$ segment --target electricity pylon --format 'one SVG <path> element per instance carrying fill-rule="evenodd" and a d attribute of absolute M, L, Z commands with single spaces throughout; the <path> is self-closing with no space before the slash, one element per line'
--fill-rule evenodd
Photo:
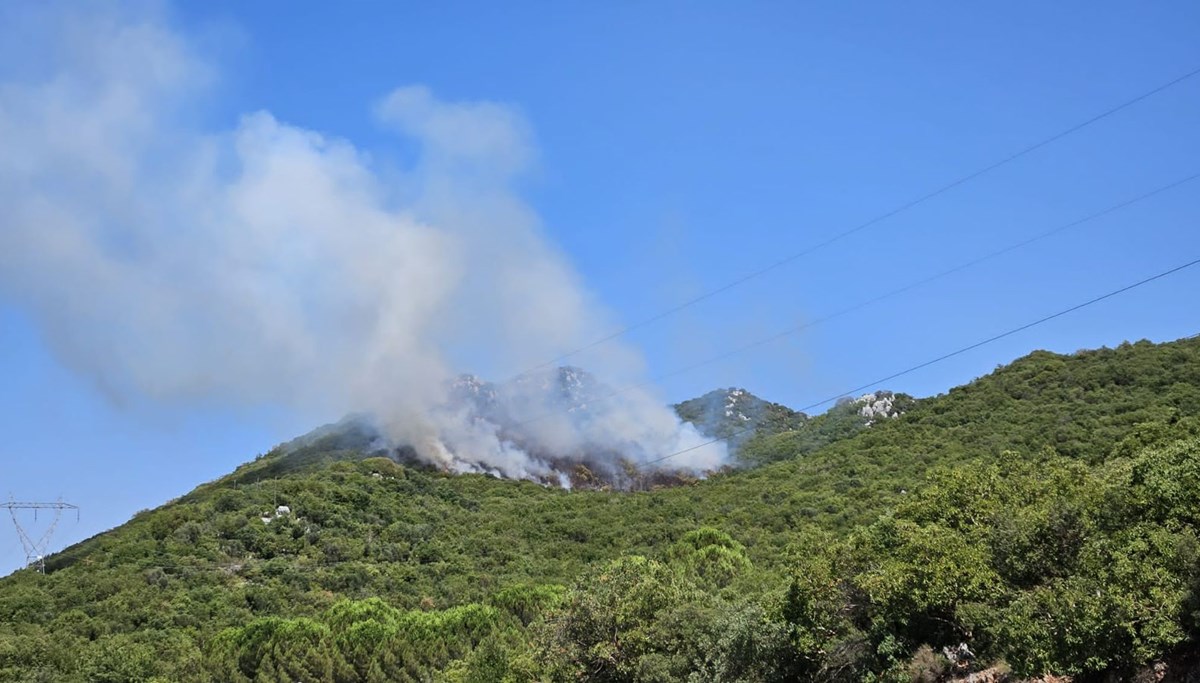
<path fill-rule="evenodd" d="M 37 571 L 44 574 L 45 570 L 44 557 L 47 553 L 50 539 L 61 517 L 64 510 L 75 510 L 78 521 L 79 515 L 79 507 L 59 500 L 54 502 L 20 502 L 11 500 L 0 504 L 0 506 L 8 509 L 26 555 L 26 567 L 35 567 Z M 33 509 L 35 522 L 39 510 L 53 510 L 53 518 L 49 526 L 42 535 L 35 540 L 25 529 L 21 524 L 16 511 L 19 509 Z"/>

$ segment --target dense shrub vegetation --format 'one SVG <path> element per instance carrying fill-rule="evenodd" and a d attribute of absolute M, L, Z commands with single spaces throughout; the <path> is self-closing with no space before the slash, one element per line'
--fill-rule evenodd
<path fill-rule="evenodd" d="M 48 559 L 46 576 L 23 570 L 0 581 L 0 681 L 659 681 L 932 680 L 949 669 L 941 648 L 966 643 L 981 664 L 1002 661 L 1017 674 L 1116 675 L 1196 645 L 1200 604 L 1200 339 L 1157 345 L 1144 342 L 1062 356 L 1039 351 L 947 395 L 906 403 L 904 416 L 865 427 L 834 412 L 757 435 L 742 448 L 744 461 L 763 464 L 688 485 L 648 492 L 566 491 L 475 475 L 451 476 L 324 444 L 299 461 L 274 452 L 184 497 Z"/>

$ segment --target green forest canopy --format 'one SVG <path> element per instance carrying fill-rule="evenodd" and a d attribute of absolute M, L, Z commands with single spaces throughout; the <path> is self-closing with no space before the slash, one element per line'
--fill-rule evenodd
<path fill-rule="evenodd" d="M 981 664 L 1002 662 L 1017 675 L 1121 673 L 1189 647 L 1197 636 L 1200 499 L 1200 339 L 1160 344 L 1145 342 L 1067 355 L 1038 351 L 948 394 L 905 403 L 904 415 L 865 427 L 845 409 L 806 420 L 783 412 L 779 431 L 763 428 L 740 451 L 745 467 L 692 484 L 647 492 L 567 491 L 479 475 L 451 475 L 316 443 L 299 459 L 275 451 L 162 507 L 47 559 L 46 576 L 23 570 L 0 581 L 0 681 L 683 681 L 932 680 L 949 667 L 941 648 L 966 642 Z"/>

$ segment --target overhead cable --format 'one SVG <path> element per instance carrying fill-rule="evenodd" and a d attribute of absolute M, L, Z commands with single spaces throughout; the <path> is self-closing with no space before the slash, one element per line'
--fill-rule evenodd
<path fill-rule="evenodd" d="M 671 316 L 681 311 L 767 274 L 852 235 L 920 205 L 1073 134 L 1200 74 L 1200 68 L 1196 68 L 1176 78 L 1141 93 L 1080 122 L 1029 145 L 859 224 L 828 237 L 824 240 L 743 275 L 724 284 L 567 352 L 518 374 L 514 379 L 557 364 L 568 358 L 606 343 Z"/>
<path fill-rule="evenodd" d="M 833 320 L 902 294 L 1046 239 L 1067 230 L 1111 214 L 1176 188 L 1200 178 L 1199 172 L 1187 176 L 1089 214 L 1080 218 L 1057 226 L 936 273 L 823 316 L 687 365 L 617 389 L 593 400 L 597 402 L 607 401 L 643 387 L 698 369 L 781 340 Z M 563 414 L 562 410 L 551 411 L 520 421 L 518 426 L 551 418 Z"/>
<path fill-rule="evenodd" d="M 1131 284 L 1001 333 L 857 387 L 849 389 L 830 397 L 800 408 L 800 412 L 805 412 L 837 400 L 843 397 L 854 394 L 962 354 L 1087 307 L 1200 264 L 1200 259 L 1196 259 Z M 723 438 L 716 438 L 688 448 L 680 450 L 641 464 L 650 465 L 753 431 L 753 426 L 736 431 Z"/>

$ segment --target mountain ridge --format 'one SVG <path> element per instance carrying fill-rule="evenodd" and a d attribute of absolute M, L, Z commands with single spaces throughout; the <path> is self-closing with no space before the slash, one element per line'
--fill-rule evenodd
<path fill-rule="evenodd" d="M 23 571 L 0 580 L 0 682 L 40 675 L 52 680 L 124 680 L 113 671 L 176 680 L 685 680 L 855 680 L 917 665 L 922 645 L 938 650 L 964 640 L 986 661 L 1006 660 L 1023 675 L 1126 671 L 1186 647 L 1195 632 L 1182 606 L 1192 594 L 1190 553 L 1200 501 L 1192 501 L 1187 473 L 1200 468 L 1200 341 L 1140 342 L 1073 354 L 1034 352 L 962 387 L 918 401 L 894 394 L 885 420 L 874 413 L 882 397 L 851 399 L 793 429 L 755 436 L 741 448 L 756 464 L 654 491 L 575 490 L 404 465 L 359 449 L 313 450 L 306 466 L 265 476 L 245 476 L 276 460 L 266 458 L 46 559 L 46 576 Z M 605 629 L 608 606 L 632 612 L 635 648 L 592 661 L 592 628 Z M 1070 619 L 1104 635 L 1082 653 L 1058 638 L 1054 619 Z M 1107 585 L 1115 601 L 1075 615 L 1065 606 L 1097 599 L 1092 585 Z M 1146 567 L 1146 572 L 1109 575 L 1112 566 Z M 664 667 L 659 679 L 638 678 L 655 667 Z M 1169 600 L 1170 609 L 1132 613 Z"/>
<path fill-rule="evenodd" d="M 459 375 L 450 385 L 446 410 L 467 412 L 467 420 L 493 425 L 504 440 L 554 465 L 557 475 L 531 479 L 543 484 L 590 488 L 614 487 L 628 489 L 687 483 L 697 477 L 686 468 L 674 469 L 669 462 L 647 470 L 618 453 L 599 451 L 569 460 L 536 450 L 522 431 L 528 424 L 563 414 L 583 417 L 598 403 L 619 399 L 620 394 L 604 387 L 591 373 L 575 366 L 560 366 L 547 375 L 519 378 L 510 384 L 496 384 L 470 374 Z M 736 457 L 737 450 L 755 437 L 819 427 L 828 419 L 824 414 L 812 418 L 777 403 L 765 401 L 743 388 L 718 389 L 670 407 L 684 423 L 693 425 L 703 437 L 724 440 L 735 454 L 729 467 L 758 466 L 761 462 Z M 383 456 L 414 467 L 425 464 L 410 444 L 391 444 L 369 415 L 350 415 L 337 422 L 324 425 L 274 448 L 267 458 L 276 461 L 272 471 L 278 474 L 299 466 L 327 464 L 339 454 L 354 457 Z M 860 407 L 866 399 L 875 400 L 875 393 L 838 404 L 832 410 L 845 432 L 870 425 L 873 407 Z M 890 407 L 892 392 L 880 392 Z M 505 478 L 499 471 L 477 470 Z"/>

